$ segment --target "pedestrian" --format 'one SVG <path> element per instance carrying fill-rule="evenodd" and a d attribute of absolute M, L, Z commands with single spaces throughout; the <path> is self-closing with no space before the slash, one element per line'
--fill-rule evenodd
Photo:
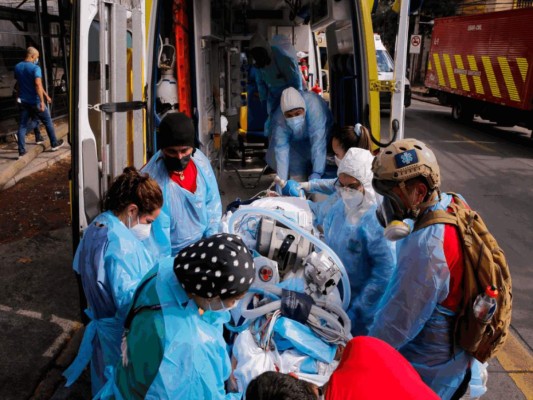
<path fill-rule="evenodd" d="M 279 107 L 281 94 L 287 88 L 292 87 L 298 90 L 303 90 L 302 78 L 295 49 L 286 35 L 275 35 L 272 39 L 272 46 L 267 42 L 265 38 L 258 33 L 251 38 L 249 47 L 252 58 L 254 62 L 254 67 L 257 68 L 256 83 L 258 87 L 260 100 L 266 104 L 268 117 L 265 123 L 264 131 L 266 136 L 270 136 L 271 130 L 270 126 L 272 115 Z"/>
<path fill-rule="evenodd" d="M 308 202 L 313 214 L 313 223 L 324 235 L 324 242 L 339 256 L 348 274 L 351 290 L 350 304 L 347 313 L 352 323 L 351 334 L 354 336 L 367 334 L 379 302 L 385 291 L 396 265 L 395 246 L 383 236 L 384 230 L 376 216 L 376 195 L 372 186 L 372 173 L 371 168 L 373 157 L 368 150 L 357 148 L 350 148 L 339 165 L 335 192 L 322 202 Z"/>
<path fill-rule="evenodd" d="M 28 47 L 25 60 L 19 63 L 15 67 L 15 78 L 17 81 L 20 116 L 19 127 L 17 134 L 19 158 L 26 154 L 25 143 L 25 139 L 28 123 L 30 119 L 39 119 L 44 125 L 48 136 L 50 140 L 51 151 L 57 151 L 65 142 L 61 139 L 57 140 L 47 103 L 51 103 L 51 99 L 46 92 L 42 84 L 42 74 L 41 69 L 38 64 L 39 58 L 39 51 L 33 47 Z M 35 141 L 39 141 L 37 137 Z"/>
<path fill-rule="evenodd" d="M 77 358 L 64 373 L 68 386 L 75 382 L 87 364 L 91 362 L 91 379 L 93 396 L 99 391 L 105 382 L 104 371 L 106 366 L 114 366 L 120 358 L 120 346 L 124 323 L 135 290 L 143 277 L 154 265 L 156 261 L 143 245 L 143 241 L 150 235 L 151 225 L 158 216 L 163 204 L 163 198 L 161 190 L 156 182 L 145 174 L 141 174 L 131 166 L 115 179 L 105 196 L 104 210 L 86 229 L 76 251 L 73 268 L 80 277 L 88 305 L 86 312 L 91 321 L 86 327 L 83 339 Z"/>
<path fill-rule="evenodd" d="M 325 101 L 319 96 L 313 92 L 300 92 L 292 87 L 284 90 L 281 99 L 280 107 L 272 117 L 272 134 L 267 153 L 267 161 L 272 169 L 276 170 L 278 176 L 283 180 L 291 179 L 298 181 L 317 179 L 321 177 L 325 169 L 328 137 L 332 122 L 332 115 Z"/>
<path fill-rule="evenodd" d="M 137 290 L 126 323 L 123 358 L 114 372 L 114 377 L 97 398 L 152 399 L 218 399 L 241 398 L 241 394 L 227 394 L 224 386 L 231 373 L 231 364 L 223 334 L 223 324 L 230 319 L 229 309 L 233 308 L 249 288 L 255 278 L 255 271 L 252 254 L 238 236 L 229 234 L 217 234 L 194 243 L 181 250 L 175 258 L 166 258 L 159 263 L 144 280 Z"/>
<path fill-rule="evenodd" d="M 385 228 L 384 235 L 391 240 L 397 240 L 397 265 L 384 296 L 379 306 L 369 335 L 382 339 L 398 350 L 416 369 L 426 384 L 445 400 L 460 397 L 463 393 L 456 393 L 467 373 L 472 357 L 454 343 L 453 327 L 461 306 L 463 294 L 462 282 L 464 263 L 462 245 L 456 226 L 439 223 L 411 232 L 410 226 L 404 220 L 410 219 L 415 223 L 428 211 L 441 210 L 446 211 L 452 200 L 452 195 L 440 192 L 441 177 L 438 162 L 432 150 L 424 143 L 415 139 L 405 139 L 396 142 L 381 150 L 374 160 L 372 169 L 374 174 L 373 188 L 384 197 L 378 211 L 380 220 Z"/>
<path fill-rule="evenodd" d="M 160 184 L 165 200 L 161 215 L 169 221 L 166 227 L 161 228 L 169 231 L 171 250 L 161 252 L 174 256 L 183 248 L 203 238 L 219 232 L 222 213 L 222 206 L 217 181 L 209 159 L 195 146 L 195 130 L 192 120 L 183 113 L 168 113 L 161 122 L 157 136 L 157 145 L 160 150 L 156 152 L 142 170 L 147 173 Z M 153 228 L 159 230 L 159 226 Z"/>

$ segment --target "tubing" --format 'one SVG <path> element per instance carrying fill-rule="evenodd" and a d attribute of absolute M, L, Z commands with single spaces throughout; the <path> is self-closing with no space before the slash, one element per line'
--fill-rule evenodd
<path fill-rule="evenodd" d="M 333 250 L 322 241 L 311 234 L 281 214 L 271 210 L 250 207 L 239 209 L 230 216 L 228 223 L 229 234 L 235 234 L 234 226 L 238 218 L 245 215 L 250 214 L 260 215 L 271 218 L 279 222 L 302 235 L 319 249 L 327 251 L 341 271 L 341 278 L 343 285 L 343 297 L 342 301 L 343 309 L 347 310 L 349 306 L 351 295 L 348 275 L 342 262 Z"/>

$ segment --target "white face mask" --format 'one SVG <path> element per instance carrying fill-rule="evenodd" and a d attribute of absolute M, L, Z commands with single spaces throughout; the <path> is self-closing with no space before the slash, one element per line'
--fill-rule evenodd
<path fill-rule="evenodd" d="M 131 227 L 131 217 L 129 217 L 129 228 L 132 233 L 138 240 L 142 241 L 146 239 L 150 236 L 151 230 L 151 224 L 144 224 L 139 222 L 139 218 L 137 218 L 138 222 L 135 226 Z"/>
<path fill-rule="evenodd" d="M 305 115 L 300 115 L 291 118 L 287 118 L 286 120 L 287 124 L 291 130 L 292 130 L 295 135 L 300 135 L 303 131 L 305 120 Z"/>
<path fill-rule="evenodd" d="M 361 191 L 352 189 L 347 189 L 342 188 L 340 194 L 342 198 L 345 208 L 345 212 L 348 213 L 351 211 L 356 210 L 360 207 L 364 199 L 364 195 Z"/>
<path fill-rule="evenodd" d="M 233 305 L 228 307 L 226 305 L 225 307 L 224 301 L 219 298 L 218 297 L 219 304 L 220 302 L 220 307 L 213 309 L 211 305 L 211 302 L 208 303 L 207 307 L 209 311 L 214 312 L 223 312 L 228 311 L 235 308 L 238 304 L 238 301 L 234 301 Z"/>
<path fill-rule="evenodd" d="M 343 159 L 340 159 L 335 155 L 334 157 L 335 163 L 337 166 L 338 168 L 340 164 L 342 160 Z"/>

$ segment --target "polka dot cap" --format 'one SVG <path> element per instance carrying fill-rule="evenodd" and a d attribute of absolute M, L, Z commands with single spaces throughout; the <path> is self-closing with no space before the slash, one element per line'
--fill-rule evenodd
<path fill-rule="evenodd" d="M 237 296 L 246 292 L 254 280 L 255 270 L 252 255 L 239 236 L 228 234 L 217 234 L 210 237 L 202 239 L 180 251 L 176 256 L 174 262 L 174 271 L 180 284 L 186 292 L 205 298 L 210 298 L 218 296 L 225 298 Z"/>

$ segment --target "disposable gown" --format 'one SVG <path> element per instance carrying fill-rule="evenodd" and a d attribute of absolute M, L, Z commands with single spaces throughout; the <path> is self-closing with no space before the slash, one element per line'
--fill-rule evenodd
<path fill-rule="evenodd" d="M 325 101 L 319 96 L 313 92 L 300 92 L 306 105 L 304 126 L 300 134 L 296 135 L 288 125 L 280 108 L 272 115 L 272 135 L 266 157 L 267 162 L 272 169 L 276 170 L 277 174 L 281 179 L 286 180 L 290 178 L 297 180 L 305 180 L 312 173 L 323 175 L 326 164 L 327 143 L 329 138 L 329 132 L 333 122 L 332 115 Z"/>
<path fill-rule="evenodd" d="M 231 364 L 223 336 L 223 323 L 229 321 L 230 315 L 228 311 L 215 312 L 207 311 L 201 317 L 195 302 L 190 300 L 182 288 L 173 271 L 173 258 L 167 258 L 159 263 L 147 276 L 157 272 L 157 276 L 146 284 L 137 295 L 135 307 L 161 305 L 162 309 L 142 311 L 134 319 L 127 340 L 127 364 L 121 362 L 113 373 L 114 377 L 96 397 L 102 399 L 186 399 L 240 399 L 241 393 L 226 394 L 224 384 L 231 374 Z M 147 326 L 154 328 L 143 328 Z"/>
<path fill-rule="evenodd" d="M 351 299 L 347 313 L 353 323 L 351 332 L 353 336 L 366 335 L 374 317 L 378 304 L 386 289 L 396 265 L 396 258 L 394 244 L 383 237 L 383 228 L 379 223 L 376 216 L 376 206 L 374 205 L 367 209 L 355 224 L 350 223 L 346 217 L 344 204 L 339 195 L 335 194 L 329 197 L 338 198 L 334 204 L 324 216 L 321 209 L 329 206 L 326 200 L 311 207 L 315 214 L 315 224 L 323 226 L 324 234 L 324 240 L 336 253 L 343 263 L 349 276 L 351 291 Z"/>
<path fill-rule="evenodd" d="M 164 164 L 162 152 L 158 151 L 142 169 L 158 182 L 163 192 L 164 200 L 161 219 L 163 222 L 166 215 L 169 220 L 170 230 L 171 255 L 175 256 L 181 249 L 195 242 L 203 237 L 207 237 L 219 231 L 222 212 L 222 206 L 218 187 L 215 175 L 208 159 L 200 150 L 196 149 L 192 159 L 196 165 L 198 171 L 196 192 L 192 193 L 181 187 L 171 179 Z M 159 227 L 153 226 L 154 231 Z"/>
<path fill-rule="evenodd" d="M 289 87 L 292 87 L 298 90 L 302 90 L 302 77 L 298 63 L 296 52 L 289 39 L 284 35 L 275 35 L 272 39 L 272 45 L 270 45 L 263 39 L 257 37 L 258 42 L 250 45 L 252 47 L 261 47 L 267 50 L 270 56 L 271 60 L 270 64 L 262 68 L 259 68 L 256 77 L 260 100 L 267 102 L 267 111 L 270 116 L 279 107 L 282 91 Z M 269 131 L 265 125 L 265 132 L 268 136 Z"/>
<path fill-rule="evenodd" d="M 453 349 L 451 334 L 456 313 L 440 305 L 448 296 L 450 275 L 443 248 L 444 232 L 444 224 L 436 224 L 412 233 L 397 243 L 398 264 L 377 313 L 369 334 L 387 342 L 400 351 L 411 363 L 419 373 L 424 381 L 444 400 L 450 399 L 462 381 L 471 358 L 459 347 Z M 441 201 L 430 208 L 445 210 L 451 200 L 451 196 L 441 193 Z"/>
<path fill-rule="evenodd" d="M 154 261 L 144 246 L 131 232 L 110 210 L 99 215 L 86 230 L 76 252 L 73 264 L 74 270 L 80 275 L 85 295 L 89 306 L 86 312 L 91 321 L 86 328 L 77 358 L 64 373 L 69 387 L 78 377 L 91 360 L 91 376 L 93 395 L 105 384 L 104 372 L 105 366 L 115 365 L 120 357 L 120 346 L 124 320 L 135 290 L 147 271 L 153 267 Z"/>

